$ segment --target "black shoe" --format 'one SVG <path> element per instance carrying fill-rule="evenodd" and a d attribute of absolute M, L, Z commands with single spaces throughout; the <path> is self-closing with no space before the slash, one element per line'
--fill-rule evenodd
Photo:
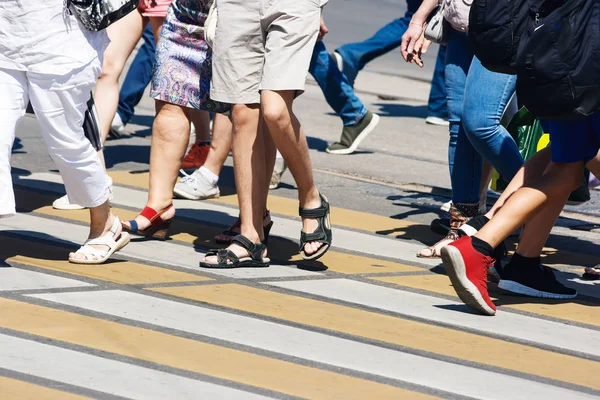
<path fill-rule="evenodd" d="M 431 222 L 430 227 L 433 232 L 443 236 L 446 236 L 450 230 L 450 219 L 448 218 L 439 218 L 435 219 Z"/>
<path fill-rule="evenodd" d="M 536 265 L 527 265 L 520 262 L 524 258 L 516 254 L 511 260 L 509 264 L 504 267 L 501 272 L 501 278 L 498 287 L 509 292 L 522 295 L 541 298 L 560 299 L 571 299 L 577 297 L 577 291 L 571 288 L 565 286 L 557 280 L 554 274 L 554 270 L 541 264 L 537 258 Z"/>

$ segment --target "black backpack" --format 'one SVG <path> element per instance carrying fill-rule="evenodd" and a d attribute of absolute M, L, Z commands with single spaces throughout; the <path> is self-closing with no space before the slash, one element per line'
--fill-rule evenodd
<path fill-rule="evenodd" d="M 585 118 L 600 110 L 600 0 L 546 0 L 539 10 L 536 27 L 527 30 L 521 40 L 516 59 L 517 83 L 517 95 L 520 101 L 540 119 L 562 119 Z"/>
<path fill-rule="evenodd" d="M 535 9 L 542 0 L 474 0 L 471 6 L 469 18 L 469 38 L 475 54 L 484 66 L 490 71 L 509 74 L 516 74 L 516 54 L 521 38 L 527 30 L 531 28 L 535 19 Z"/>

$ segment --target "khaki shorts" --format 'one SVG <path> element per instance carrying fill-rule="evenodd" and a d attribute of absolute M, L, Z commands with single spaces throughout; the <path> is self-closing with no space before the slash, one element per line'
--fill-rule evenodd
<path fill-rule="evenodd" d="M 305 83 L 314 46 L 319 32 L 321 9 L 321 0 L 217 0 L 218 20 L 213 51 L 213 72 L 210 97 L 214 100 L 234 104 L 260 104 L 260 90 L 280 91 L 293 90 L 300 94 L 304 91 Z"/>

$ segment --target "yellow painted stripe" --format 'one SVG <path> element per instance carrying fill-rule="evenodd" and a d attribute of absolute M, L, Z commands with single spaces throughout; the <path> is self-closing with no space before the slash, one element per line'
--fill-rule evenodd
<path fill-rule="evenodd" d="M 0 395 L 2 399 L 11 400 L 79 400 L 88 399 L 90 398 L 65 392 L 55 389 L 49 388 L 35 384 L 14 379 L 0 376 Z"/>
<path fill-rule="evenodd" d="M 403 264 L 333 251 L 330 251 L 319 260 L 329 270 L 341 273 L 350 274 L 387 272 L 402 272 L 421 271 L 421 268 L 410 266 Z M 209 248 L 216 246 L 212 238 L 219 233 L 224 229 L 199 223 L 191 223 L 175 219 L 170 230 L 170 237 L 175 240 L 196 245 L 202 245 Z M 17 203 L 19 208 L 34 211 L 41 214 L 89 223 L 89 212 L 85 210 L 68 211 L 55 209 L 43 204 L 49 204 L 51 198 L 40 194 L 31 197 L 31 192 L 16 190 Z M 270 257 L 276 260 L 283 260 L 300 261 L 297 243 L 284 238 L 273 237 L 270 241 L 269 251 Z M 135 218 L 136 212 L 113 207 L 112 212 L 119 216 L 122 220 L 129 220 Z"/>
<path fill-rule="evenodd" d="M 114 283 L 129 284 L 178 283 L 192 281 L 205 281 L 210 279 L 202 276 L 126 261 L 112 262 L 100 265 L 91 266 L 72 264 L 67 261 L 68 251 L 64 248 L 0 235 L 2 243 L 0 250 L 0 259 L 5 259 L 9 262 L 16 262 L 49 270 L 58 271 Z"/>
<path fill-rule="evenodd" d="M 428 225 L 357 211 L 335 207 L 332 207 L 332 223 L 338 226 L 361 230 L 384 235 L 388 235 L 402 239 L 418 240 L 424 243 L 432 244 L 442 238 L 438 235 L 432 232 Z M 571 252 L 563 250 L 558 251 L 552 248 L 544 248 L 543 261 L 551 265 L 594 265 L 600 262 L 598 258 L 584 253 Z M 148 189 L 149 176 L 147 172 L 123 171 L 111 171 L 109 173 L 115 183 L 139 188 Z M 298 201 L 270 194 L 268 200 L 268 207 L 274 213 L 294 218 L 298 218 Z M 238 206 L 237 195 L 228 195 L 210 201 L 231 205 Z"/>
<path fill-rule="evenodd" d="M 0 299 L 0 308 L 2 312 L 0 326 L 15 330 L 130 357 L 246 384 L 304 398 L 331 398 L 350 399 L 379 398 L 383 399 L 416 398 L 431 398 L 421 394 L 390 386 L 335 373 L 197 341 L 72 313 L 6 299 Z"/>
<path fill-rule="evenodd" d="M 598 371 L 600 363 L 523 345 L 419 322 L 403 319 L 315 300 L 234 284 L 217 284 L 219 285 L 157 288 L 149 290 L 179 297 L 236 309 L 280 319 L 386 342 L 469 361 L 481 363 L 585 386 L 600 390 L 600 382 L 597 378 L 597 374 L 589 374 L 593 370 Z"/>
<path fill-rule="evenodd" d="M 568 300 L 539 299 L 521 296 L 512 296 L 503 292 L 501 296 L 494 296 L 495 293 L 491 291 L 490 294 L 497 305 L 501 305 L 506 307 L 552 317 L 598 326 L 600 326 L 600 304 L 588 302 L 576 299 Z M 394 276 L 371 278 L 375 280 L 446 295 L 456 296 L 456 293 L 451 285 L 448 277 L 444 275 L 440 275 L 428 274 L 429 275 L 406 276 Z"/>

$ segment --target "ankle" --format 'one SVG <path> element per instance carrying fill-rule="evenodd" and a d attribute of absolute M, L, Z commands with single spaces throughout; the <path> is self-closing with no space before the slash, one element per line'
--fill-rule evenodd
<path fill-rule="evenodd" d="M 308 209 L 312 209 L 320 207 L 321 204 L 321 200 L 320 195 L 318 190 L 317 190 L 315 186 L 312 190 L 310 190 L 306 196 L 300 196 L 300 206 L 303 208 Z"/>

